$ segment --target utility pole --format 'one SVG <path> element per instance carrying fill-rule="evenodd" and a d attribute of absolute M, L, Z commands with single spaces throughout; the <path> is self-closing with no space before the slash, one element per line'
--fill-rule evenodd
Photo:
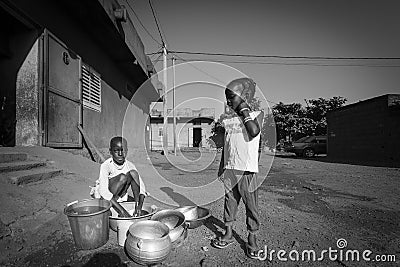
<path fill-rule="evenodd" d="M 163 76 L 164 84 L 163 105 L 163 147 L 164 155 L 168 155 L 168 120 L 167 93 L 167 49 L 165 44 L 164 43 L 163 50 L 163 62 L 164 72 Z"/>
<path fill-rule="evenodd" d="M 173 79 L 173 89 L 172 87 L 173 93 L 173 110 L 172 108 L 173 114 L 173 132 L 174 150 L 174 154 L 176 157 L 177 151 L 177 143 L 176 130 L 176 126 L 175 101 L 175 59 L 176 58 L 172 57 Z"/>

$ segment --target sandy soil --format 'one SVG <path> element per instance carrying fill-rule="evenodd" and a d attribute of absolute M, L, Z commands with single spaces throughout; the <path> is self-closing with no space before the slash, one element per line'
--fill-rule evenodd
<path fill-rule="evenodd" d="M 244 205 L 240 204 L 234 236 L 237 242 L 225 249 L 215 249 L 210 244 L 211 239 L 223 233 L 223 197 L 206 206 L 213 214 L 203 226 L 189 231 L 189 235 L 182 246 L 175 248 L 161 266 L 263 266 L 399 266 L 400 259 L 400 169 L 392 168 L 370 167 L 326 162 L 324 156 L 308 160 L 288 155 L 275 156 L 271 170 L 265 162 L 272 160 L 272 156 L 265 154 L 260 163 L 260 175 L 268 175 L 259 189 L 259 205 L 262 225 L 257 239 L 261 249 L 267 246 L 268 258 L 273 249 L 272 258 L 261 261 L 247 258 L 244 251 L 247 237 Z M 54 231 L 42 242 L 37 243 L 28 250 L 23 249 L 4 264 L 11 266 L 138 266 L 126 254 L 123 248 L 117 245 L 117 234 L 110 230 L 110 240 L 103 247 L 88 251 L 78 251 L 74 246 L 70 229 L 65 216 L 58 216 L 50 225 L 48 231 Z M 219 159 L 218 155 L 205 170 L 197 173 L 187 173 L 175 167 L 158 153 L 152 153 L 150 158 L 157 170 L 171 182 L 182 185 L 198 186 L 215 180 Z M 320 258 L 322 250 L 337 250 L 337 260 L 330 260 L 326 252 L 322 261 L 305 260 L 301 259 L 302 252 L 312 250 L 316 252 L 316 258 Z M 363 261 L 361 253 L 365 250 L 373 251 L 369 258 L 374 260 L 376 255 L 383 255 L 388 258 L 395 254 L 396 262 Z M 41 194 L 59 190 L 63 186 L 55 182 L 44 185 L 32 185 Z M 191 199 L 181 194 L 169 195 L 176 203 L 182 205 L 192 203 Z M 345 253 L 350 250 L 360 251 L 360 261 L 346 260 Z M 147 201 L 163 208 L 170 207 L 149 197 Z M 344 239 L 348 244 L 339 250 L 338 239 Z M 279 260 L 277 250 L 283 250 L 287 253 L 281 256 L 288 261 Z M 194 159 L 199 155 L 194 152 L 187 152 L 187 157 Z M 295 261 L 296 252 L 289 255 L 291 251 L 298 251 L 300 260 Z M 71 173 L 68 179 L 80 179 Z"/>

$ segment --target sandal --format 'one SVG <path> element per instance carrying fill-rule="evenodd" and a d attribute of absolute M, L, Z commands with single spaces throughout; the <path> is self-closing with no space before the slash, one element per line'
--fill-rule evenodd
<path fill-rule="evenodd" d="M 255 249 L 257 248 L 252 247 L 246 243 L 246 253 L 247 257 L 251 258 L 252 259 L 260 259 L 259 257 L 260 253 L 264 252 L 261 250 Z"/>
<path fill-rule="evenodd" d="M 215 247 L 221 249 L 223 249 L 229 246 L 234 243 L 234 239 L 224 240 L 223 241 L 221 237 L 213 239 L 212 244 Z"/>

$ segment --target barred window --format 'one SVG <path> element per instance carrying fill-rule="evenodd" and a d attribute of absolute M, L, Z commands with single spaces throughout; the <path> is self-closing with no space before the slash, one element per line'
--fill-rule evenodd
<path fill-rule="evenodd" d="M 83 102 L 83 106 L 89 109 L 95 110 L 96 111 L 101 112 L 101 79 L 100 75 L 93 70 L 93 69 L 86 65 L 82 64 L 82 84 Z"/>

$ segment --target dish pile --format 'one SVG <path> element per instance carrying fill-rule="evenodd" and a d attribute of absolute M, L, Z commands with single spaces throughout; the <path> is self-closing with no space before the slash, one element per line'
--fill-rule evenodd
<path fill-rule="evenodd" d="M 169 235 L 171 239 L 172 245 L 176 247 L 179 247 L 187 237 L 187 224 L 186 224 L 184 215 L 180 212 L 175 210 L 163 210 L 154 214 L 151 218 L 151 220 L 158 221 L 163 223 L 167 225 L 170 231 L 169 230 Z"/>
<path fill-rule="evenodd" d="M 154 211 L 153 209 L 147 210 L 149 213 L 140 217 L 126 218 L 117 218 L 118 224 L 125 220 L 138 220 L 134 223 L 131 223 L 126 231 L 125 236 L 127 235 L 126 240 L 122 245 L 125 245 L 126 252 L 131 259 L 137 263 L 145 265 L 151 265 L 160 263 L 167 258 L 172 249 L 181 246 L 188 235 L 188 228 L 193 229 L 198 227 L 203 224 L 211 215 L 208 209 L 197 206 L 187 206 L 174 209 L 169 209 L 158 211 Z M 128 212 L 131 209 L 127 208 Z"/>
<path fill-rule="evenodd" d="M 193 229 L 198 227 L 204 224 L 204 223 L 211 215 L 209 210 L 203 207 L 197 206 L 186 206 L 175 209 L 175 210 L 181 212 L 185 217 L 185 219 L 189 229 Z"/>

